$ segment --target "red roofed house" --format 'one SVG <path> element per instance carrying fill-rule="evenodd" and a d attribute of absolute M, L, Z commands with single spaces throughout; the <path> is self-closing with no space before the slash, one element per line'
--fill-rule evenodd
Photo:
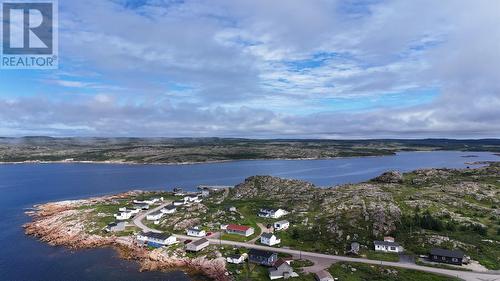
<path fill-rule="evenodd" d="M 229 234 L 234 234 L 241 235 L 247 237 L 252 235 L 253 233 L 254 235 L 254 228 L 246 226 L 231 224 L 229 224 L 226 229 L 226 232 Z"/>

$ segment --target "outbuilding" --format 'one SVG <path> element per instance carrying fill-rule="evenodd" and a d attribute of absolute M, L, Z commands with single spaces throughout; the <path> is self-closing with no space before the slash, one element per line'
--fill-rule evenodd
<path fill-rule="evenodd" d="M 206 238 L 202 238 L 202 239 L 197 240 L 190 243 L 186 245 L 186 249 L 187 251 L 196 252 L 200 251 L 205 248 L 209 246 L 209 242 Z"/>

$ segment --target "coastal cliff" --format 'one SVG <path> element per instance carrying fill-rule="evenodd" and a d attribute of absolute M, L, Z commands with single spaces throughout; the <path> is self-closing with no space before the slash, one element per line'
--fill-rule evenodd
<path fill-rule="evenodd" d="M 34 210 L 26 212 L 33 220 L 24 225 L 25 233 L 35 237 L 53 246 L 63 246 L 73 249 L 95 248 L 102 247 L 113 247 L 119 252 L 120 257 L 137 261 L 140 265 L 140 271 L 149 271 L 153 270 L 164 271 L 181 269 L 190 275 L 203 275 L 212 280 L 223 281 L 229 280 L 226 274 L 225 261 L 220 258 L 216 259 L 192 258 L 178 256 L 174 253 L 167 254 L 159 249 L 151 250 L 138 246 L 132 237 L 126 236 L 119 237 L 114 235 L 110 236 L 89 233 L 88 225 L 92 223 L 88 221 L 86 215 L 93 211 L 91 206 L 113 202 L 118 199 L 125 199 L 143 193 L 139 191 L 133 191 L 115 195 L 99 197 L 81 200 L 54 202 L 35 206 Z"/>

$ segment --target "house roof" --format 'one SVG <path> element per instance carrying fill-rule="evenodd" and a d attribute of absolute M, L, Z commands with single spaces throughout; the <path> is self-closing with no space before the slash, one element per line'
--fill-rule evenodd
<path fill-rule="evenodd" d="M 286 220 L 283 220 L 275 222 L 275 224 L 286 224 L 290 222 Z"/>
<path fill-rule="evenodd" d="M 374 241 L 375 246 L 376 245 L 389 246 L 399 247 L 400 246 L 399 243 L 395 242 L 383 241 Z"/>
<path fill-rule="evenodd" d="M 239 225 L 233 224 L 229 224 L 227 227 L 227 229 L 231 230 L 240 231 L 246 231 L 250 229 L 251 227 Z"/>
<path fill-rule="evenodd" d="M 198 246 L 202 245 L 209 242 L 206 238 L 202 238 L 202 239 L 197 240 L 190 243 L 191 245 Z"/>
<path fill-rule="evenodd" d="M 142 232 L 141 235 L 146 237 L 151 238 L 162 240 L 168 239 L 171 235 L 167 233 L 158 233 L 150 232 L 146 233 Z"/>
<path fill-rule="evenodd" d="M 176 209 L 176 206 L 172 205 L 168 205 L 164 207 L 165 209 L 169 210 Z"/>
<path fill-rule="evenodd" d="M 199 228 L 194 227 L 188 228 L 189 231 L 200 232 L 204 230 Z"/>
<path fill-rule="evenodd" d="M 328 272 L 324 270 L 320 271 L 315 273 L 318 279 L 329 278 L 333 279 L 332 275 Z"/>
<path fill-rule="evenodd" d="M 281 258 L 279 259 L 274 263 L 274 267 L 277 268 L 278 268 L 283 265 L 286 264 L 288 266 L 290 266 L 286 261 L 285 259 Z"/>
<path fill-rule="evenodd" d="M 152 216 L 163 215 L 160 211 L 158 211 L 148 214 L 148 216 Z"/>
<path fill-rule="evenodd" d="M 464 254 L 465 253 L 459 250 L 449 250 L 438 248 L 432 248 L 430 254 L 432 255 L 448 257 L 455 258 L 463 258 Z"/>
<path fill-rule="evenodd" d="M 253 249 L 251 249 L 248 254 L 250 255 L 263 257 L 265 258 L 269 258 L 274 255 L 275 255 L 275 253 L 268 251 Z"/>
<path fill-rule="evenodd" d="M 274 236 L 276 236 L 272 233 L 262 233 L 262 235 L 261 236 L 265 238 L 269 239 Z"/>

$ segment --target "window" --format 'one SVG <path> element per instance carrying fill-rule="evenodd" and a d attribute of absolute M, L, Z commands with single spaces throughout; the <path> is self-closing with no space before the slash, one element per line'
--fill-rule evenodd
<path fill-rule="evenodd" d="M 456 258 L 452 258 L 453 263 L 454 262 L 458 262 L 458 259 Z"/>
<path fill-rule="evenodd" d="M 391 245 L 390 250 L 394 250 L 392 251 L 396 250 L 396 247 L 392 246 Z"/>
<path fill-rule="evenodd" d="M 442 260 L 446 260 L 446 257 L 442 256 L 444 257 L 441 257 Z"/>

